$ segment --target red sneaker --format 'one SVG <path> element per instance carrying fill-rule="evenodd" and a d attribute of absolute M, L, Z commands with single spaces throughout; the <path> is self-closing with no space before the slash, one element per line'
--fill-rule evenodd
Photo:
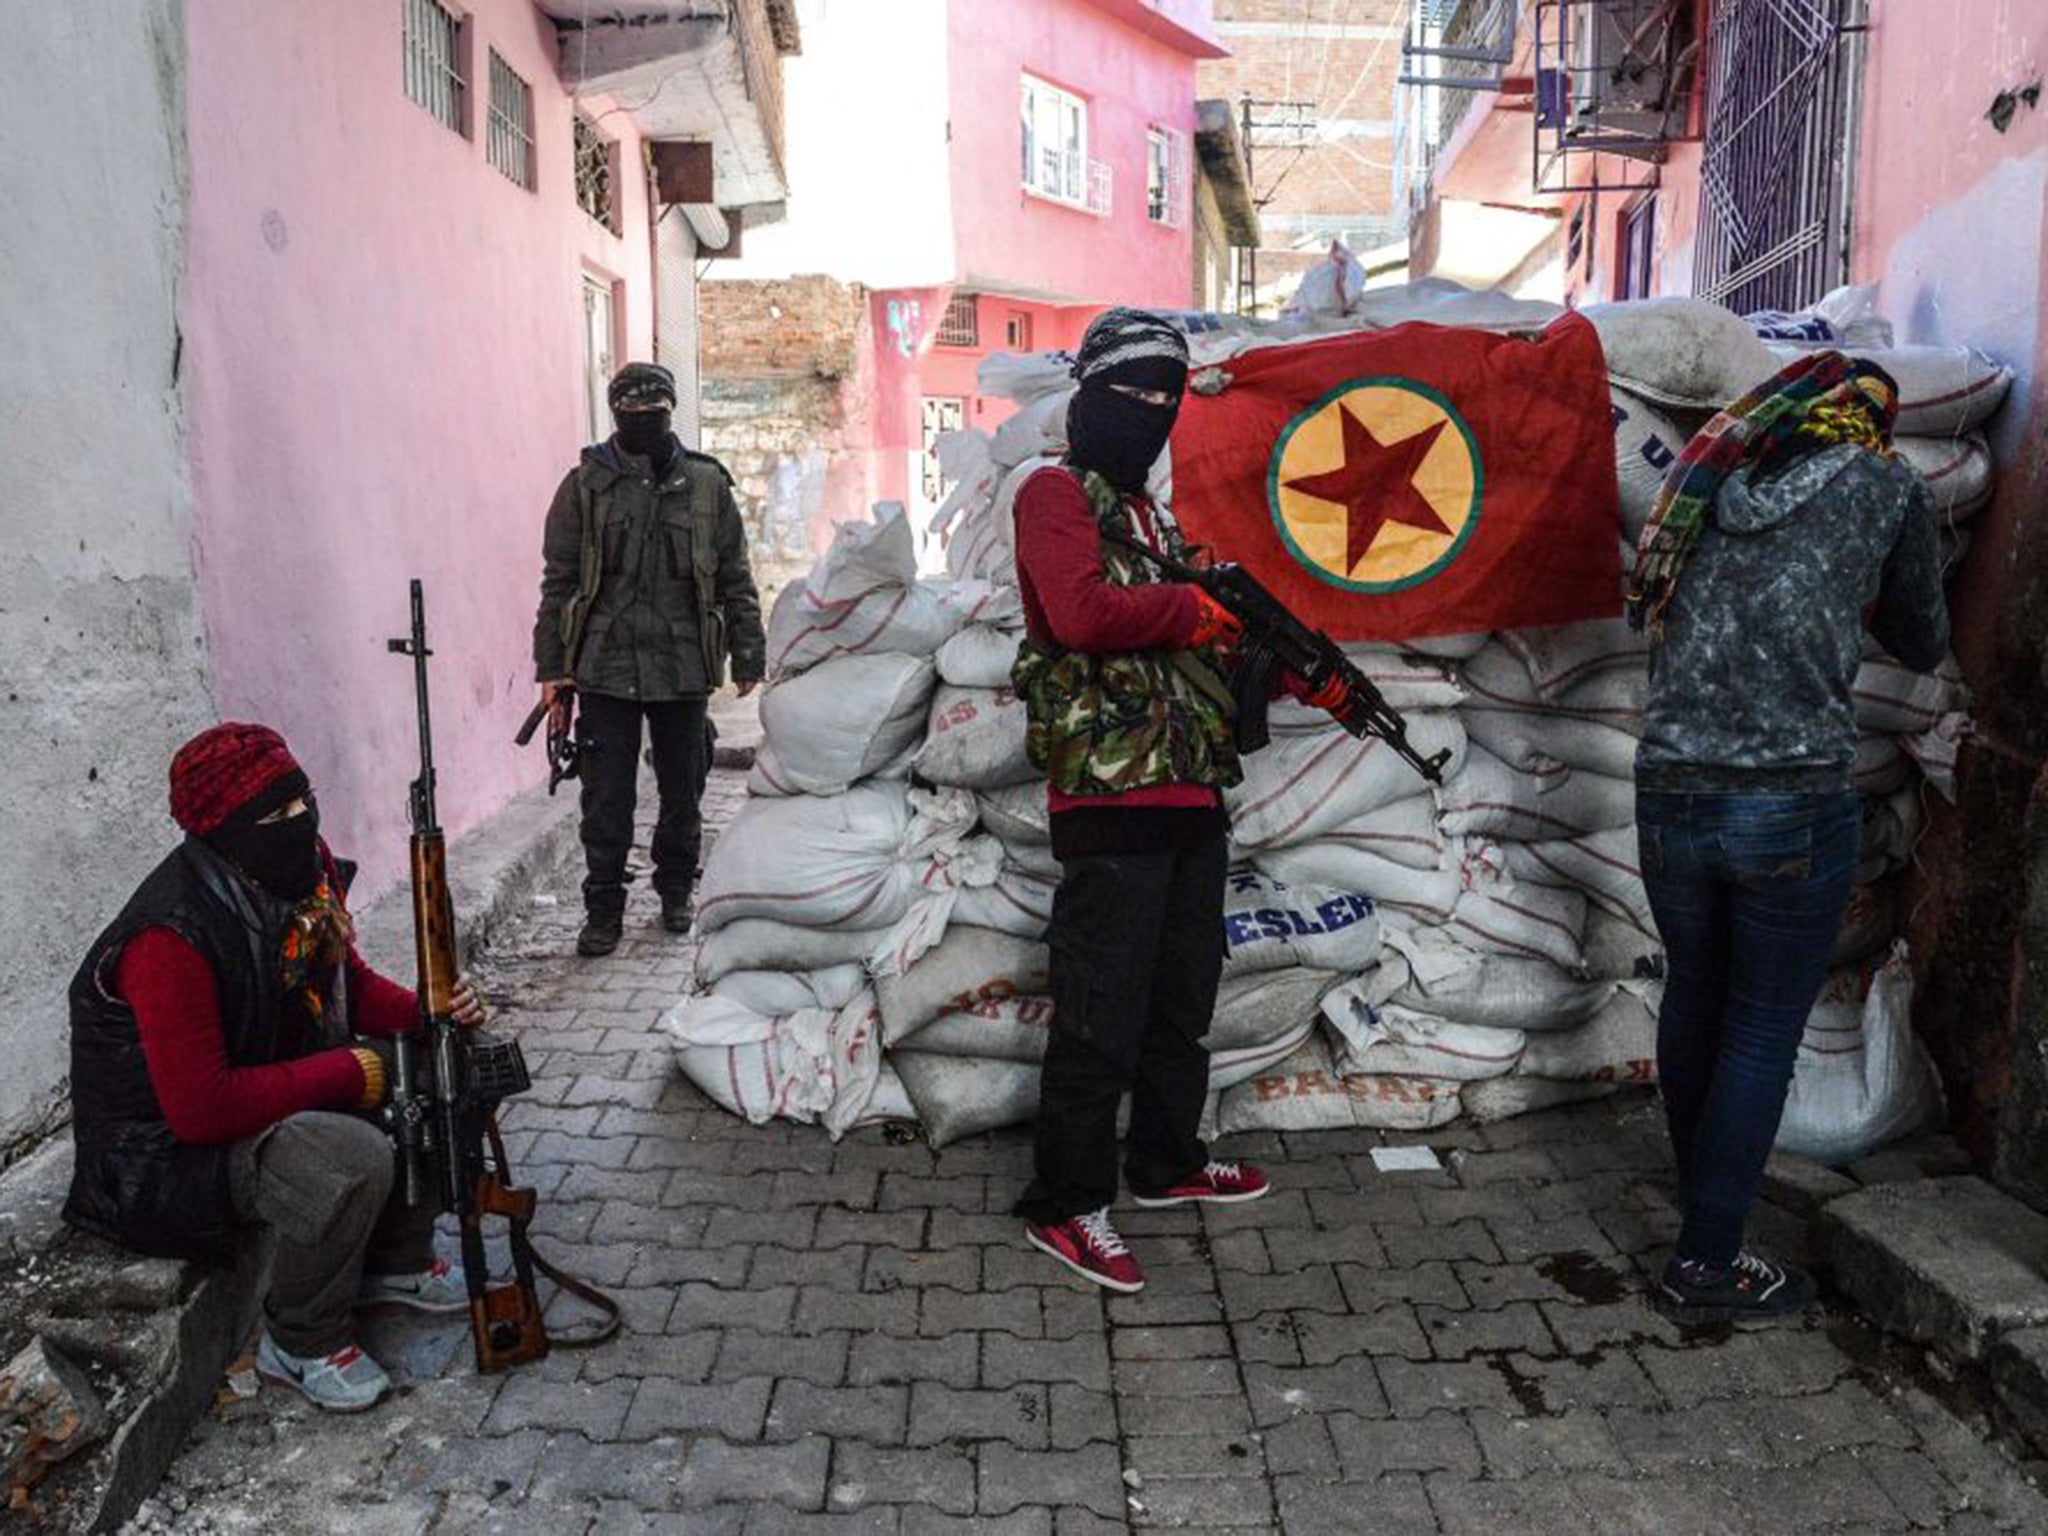
<path fill-rule="evenodd" d="M 1211 1161 L 1201 1170 L 1155 1196 L 1134 1194 L 1135 1201 L 1140 1207 L 1157 1208 L 1192 1203 L 1241 1203 L 1261 1198 L 1271 1190 L 1270 1180 L 1259 1168 L 1247 1163 Z"/>
<path fill-rule="evenodd" d="M 1142 1271 L 1111 1224 L 1108 1206 L 1055 1224 L 1028 1224 L 1025 1230 L 1026 1240 L 1084 1278 L 1107 1289 L 1126 1294 L 1140 1291 L 1145 1283 Z"/>

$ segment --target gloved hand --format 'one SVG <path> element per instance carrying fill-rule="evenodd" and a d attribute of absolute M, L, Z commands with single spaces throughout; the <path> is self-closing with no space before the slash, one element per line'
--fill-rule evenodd
<path fill-rule="evenodd" d="M 395 1050 L 387 1042 L 362 1040 L 350 1048 L 362 1072 L 364 1087 L 355 1107 L 364 1110 L 375 1110 L 384 1104 L 396 1079 Z"/>
<path fill-rule="evenodd" d="M 1309 706 L 1334 714 L 1338 714 L 1350 699 L 1350 687 L 1341 677 L 1333 676 L 1304 700 Z"/>
<path fill-rule="evenodd" d="M 1235 643 L 1244 633 L 1244 626 L 1238 618 L 1198 586 L 1195 590 L 1198 612 L 1197 624 L 1190 641 L 1192 647 L 1227 647 Z"/>

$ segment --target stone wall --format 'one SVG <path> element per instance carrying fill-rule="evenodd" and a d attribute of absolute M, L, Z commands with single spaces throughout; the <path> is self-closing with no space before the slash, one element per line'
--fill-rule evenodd
<path fill-rule="evenodd" d="M 179 384 L 184 348 L 176 319 L 185 206 L 183 18 L 177 0 L 125 0 L 117 5 L 17 7 L 0 64 L 0 141 L 15 147 L 0 160 L 0 338 L 0 419 L 8 423 L 0 458 L 7 558 L 0 565 L 0 846 L 6 850 L 0 917 L 0 1163 L 62 1117 L 67 1066 L 65 987 L 87 944 L 177 836 L 165 812 L 165 766 L 178 743 L 212 717 L 192 559 L 191 509 Z"/>

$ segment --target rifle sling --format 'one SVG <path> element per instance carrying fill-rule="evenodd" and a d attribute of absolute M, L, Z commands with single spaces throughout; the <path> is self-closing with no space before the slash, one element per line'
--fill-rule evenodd
<path fill-rule="evenodd" d="M 535 1269 L 562 1289 L 602 1313 L 603 1321 L 591 1331 L 574 1334 L 547 1333 L 549 1348 L 569 1350 L 593 1348 L 615 1337 L 622 1327 L 621 1304 L 597 1287 L 566 1272 L 542 1255 L 536 1248 L 524 1221 L 510 1222 L 510 1239 L 516 1255 L 522 1253 Z M 491 1116 L 485 1127 L 494 1163 L 501 1177 L 509 1184 L 511 1173 L 495 1114 Z"/>

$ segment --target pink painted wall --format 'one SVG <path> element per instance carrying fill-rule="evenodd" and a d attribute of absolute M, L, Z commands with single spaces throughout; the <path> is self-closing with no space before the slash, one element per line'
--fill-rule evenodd
<path fill-rule="evenodd" d="M 1009 318 L 1019 313 L 1030 318 L 1030 344 L 1020 350 L 1043 351 L 1075 348 L 1088 323 L 1101 310 L 1095 306 L 1059 307 L 982 293 L 976 297 L 979 346 L 968 348 L 935 344 L 922 355 L 917 375 L 924 397 L 959 397 L 968 401 L 966 426 L 991 433 L 1016 410 L 1007 397 L 980 394 L 977 373 L 980 363 L 989 357 L 1009 350 L 1006 338 Z"/>
<path fill-rule="evenodd" d="M 1010 287 L 1082 301 L 1186 308 L 1190 292 L 1191 225 L 1176 229 L 1149 221 L 1145 204 L 1147 128 L 1158 125 L 1194 135 L 1195 56 L 1133 29 L 1088 0 L 1034 0 L 1030 3 L 954 0 L 949 9 L 953 217 L 958 280 L 975 288 Z M 1025 193 L 1021 186 L 1020 77 L 1027 72 L 1089 101 L 1088 155 L 1113 167 L 1112 215 L 1106 219 Z M 1208 5 L 1200 0 L 1175 0 L 1176 20 L 1207 25 Z"/>
<path fill-rule="evenodd" d="M 432 636 L 441 817 L 453 832 L 473 826 L 540 775 L 539 754 L 514 752 L 509 739 L 531 698 L 530 634 L 545 506 L 585 440 L 581 279 L 586 269 L 625 284 L 623 351 L 650 356 L 652 312 L 644 185 L 623 175 L 623 239 L 584 216 L 573 197 L 570 101 L 556 80 L 554 31 L 527 0 L 472 0 L 473 80 L 486 80 L 492 47 L 534 87 L 539 191 L 518 188 L 485 159 L 482 94 L 473 84 L 469 137 L 447 129 L 404 93 L 398 0 L 339 5 L 210 0 L 188 7 L 191 194 L 182 358 L 196 497 L 196 555 L 222 716 L 265 719 L 286 733 L 322 792 L 324 821 L 337 848 L 363 862 L 366 894 L 395 881 L 404 866 L 403 789 L 415 755 L 409 671 L 383 644 L 405 627 L 407 578 L 424 578 Z M 628 167 L 641 159 L 629 118 L 603 117 Z"/>

